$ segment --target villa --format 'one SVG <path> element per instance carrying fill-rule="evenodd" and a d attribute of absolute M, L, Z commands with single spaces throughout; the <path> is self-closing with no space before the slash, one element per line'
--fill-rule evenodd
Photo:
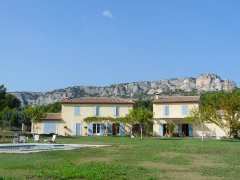
<path fill-rule="evenodd" d="M 112 135 L 121 136 L 130 134 L 131 126 L 125 123 L 117 123 L 110 120 L 110 119 L 126 117 L 128 115 L 129 111 L 133 109 L 134 102 L 132 100 L 119 98 L 97 97 L 90 97 L 86 98 L 66 99 L 62 101 L 62 109 L 61 113 L 49 113 L 43 118 L 40 121 L 32 123 L 32 133 L 43 134 L 56 134 L 64 136 L 103 136 Z M 168 126 L 169 124 L 173 125 L 173 136 L 186 137 L 198 137 L 202 136 L 211 137 L 225 137 L 226 133 L 218 126 L 212 123 L 205 123 L 203 127 L 197 124 L 191 123 L 186 120 L 186 117 L 188 117 L 193 109 L 199 108 L 200 96 L 159 96 L 157 95 L 153 102 L 153 135 L 162 137 L 165 136 L 169 136 Z M 86 121 L 87 118 L 94 118 L 99 119 L 95 122 L 94 120 L 90 122 Z"/>
<path fill-rule="evenodd" d="M 61 113 L 49 113 L 43 118 L 39 121 L 32 124 L 32 133 L 43 134 L 56 134 L 64 136 L 90 136 L 113 135 L 124 135 L 129 133 L 129 127 L 122 123 L 114 123 L 105 120 L 101 122 L 86 122 L 85 119 L 89 117 L 105 118 L 113 118 L 126 117 L 131 109 L 133 109 L 134 101 L 120 98 L 90 97 L 88 98 L 66 99 L 62 101 L 62 109 Z"/>
<path fill-rule="evenodd" d="M 216 137 L 218 138 L 227 136 L 221 128 L 216 125 L 212 123 L 205 123 L 203 127 L 201 127 L 198 125 L 187 122 L 186 117 L 189 116 L 192 110 L 199 107 L 200 97 L 198 96 L 158 96 L 158 94 L 153 102 L 153 117 L 154 121 L 153 128 L 153 132 L 154 136 L 167 136 L 167 124 L 174 124 L 174 135 L 181 137 L 198 137 L 202 136 L 211 137 Z"/>

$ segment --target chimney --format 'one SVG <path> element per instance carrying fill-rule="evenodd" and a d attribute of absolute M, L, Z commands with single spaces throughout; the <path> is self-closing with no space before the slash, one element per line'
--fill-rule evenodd
<path fill-rule="evenodd" d="M 155 100 L 158 100 L 160 98 L 160 94 L 159 93 L 155 93 Z"/>

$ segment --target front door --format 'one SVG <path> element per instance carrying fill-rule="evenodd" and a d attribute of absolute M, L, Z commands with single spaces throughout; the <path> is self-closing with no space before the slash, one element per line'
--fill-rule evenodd
<path fill-rule="evenodd" d="M 119 132 L 120 128 L 120 124 L 116 123 L 113 123 L 112 126 L 112 135 L 114 135 L 115 136 L 120 134 L 120 130 Z"/>
<path fill-rule="evenodd" d="M 76 136 L 81 136 L 82 135 L 81 130 L 81 125 L 82 124 L 78 123 L 76 125 Z"/>
<path fill-rule="evenodd" d="M 189 125 L 187 124 L 182 124 L 182 136 L 187 136 L 188 138 L 189 134 Z"/>

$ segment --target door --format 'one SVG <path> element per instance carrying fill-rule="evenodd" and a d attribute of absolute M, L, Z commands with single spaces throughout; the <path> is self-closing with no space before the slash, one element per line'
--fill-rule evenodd
<path fill-rule="evenodd" d="M 44 134 L 56 134 L 56 122 L 44 122 Z"/>
<path fill-rule="evenodd" d="M 76 123 L 76 136 L 81 136 L 82 135 L 81 128 L 81 123 Z"/>
<path fill-rule="evenodd" d="M 101 124 L 93 124 L 93 134 L 96 135 L 101 135 Z"/>
<path fill-rule="evenodd" d="M 189 128 L 188 124 L 182 124 L 182 135 L 188 137 L 189 135 Z"/>
<path fill-rule="evenodd" d="M 112 135 L 114 135 L 115 136 L 120 134 L 120 130 L 119 132 L 120 128 L 120 124 L 116 123 L 113 123 L 112 126 Z"/>

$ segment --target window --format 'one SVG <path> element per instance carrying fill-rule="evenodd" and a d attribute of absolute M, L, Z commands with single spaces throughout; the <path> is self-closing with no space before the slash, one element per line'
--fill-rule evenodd
<path fill-rule="evenodd" d="M 96 106 L 96 110 L 95 114 L 96 116 L 100 116 L 100 107 L 98 106 Z"/>
<path fill-rule="evenodd" d="M 100 134 L 101 124 L 93 124 L 93 134 Z"/>
<path fill-rule="evenodd" d="M 75 108 L 74 106 L 74 115 L 76 116 L 80 116 L 80 107 L 76 106 Z"/>
<path fill-rule="evenodd" d="M 164 114 L 165 116 L 169 116 L 170 112 L 169 105 L 165 105 L 164 108 Z"/>
<path fill-rule="evenodd" d="M 182 105 L 182 114 L 183 116 L 187 116 L 189 114 L 189 110 L 187 105 Z"/>
<path fill-rule="evenodd" d="M 117 105 L 114 109 L 114 115 L 117 117 L 119 117 L 120 113 L 119 112 L 119 107 Z"/>

